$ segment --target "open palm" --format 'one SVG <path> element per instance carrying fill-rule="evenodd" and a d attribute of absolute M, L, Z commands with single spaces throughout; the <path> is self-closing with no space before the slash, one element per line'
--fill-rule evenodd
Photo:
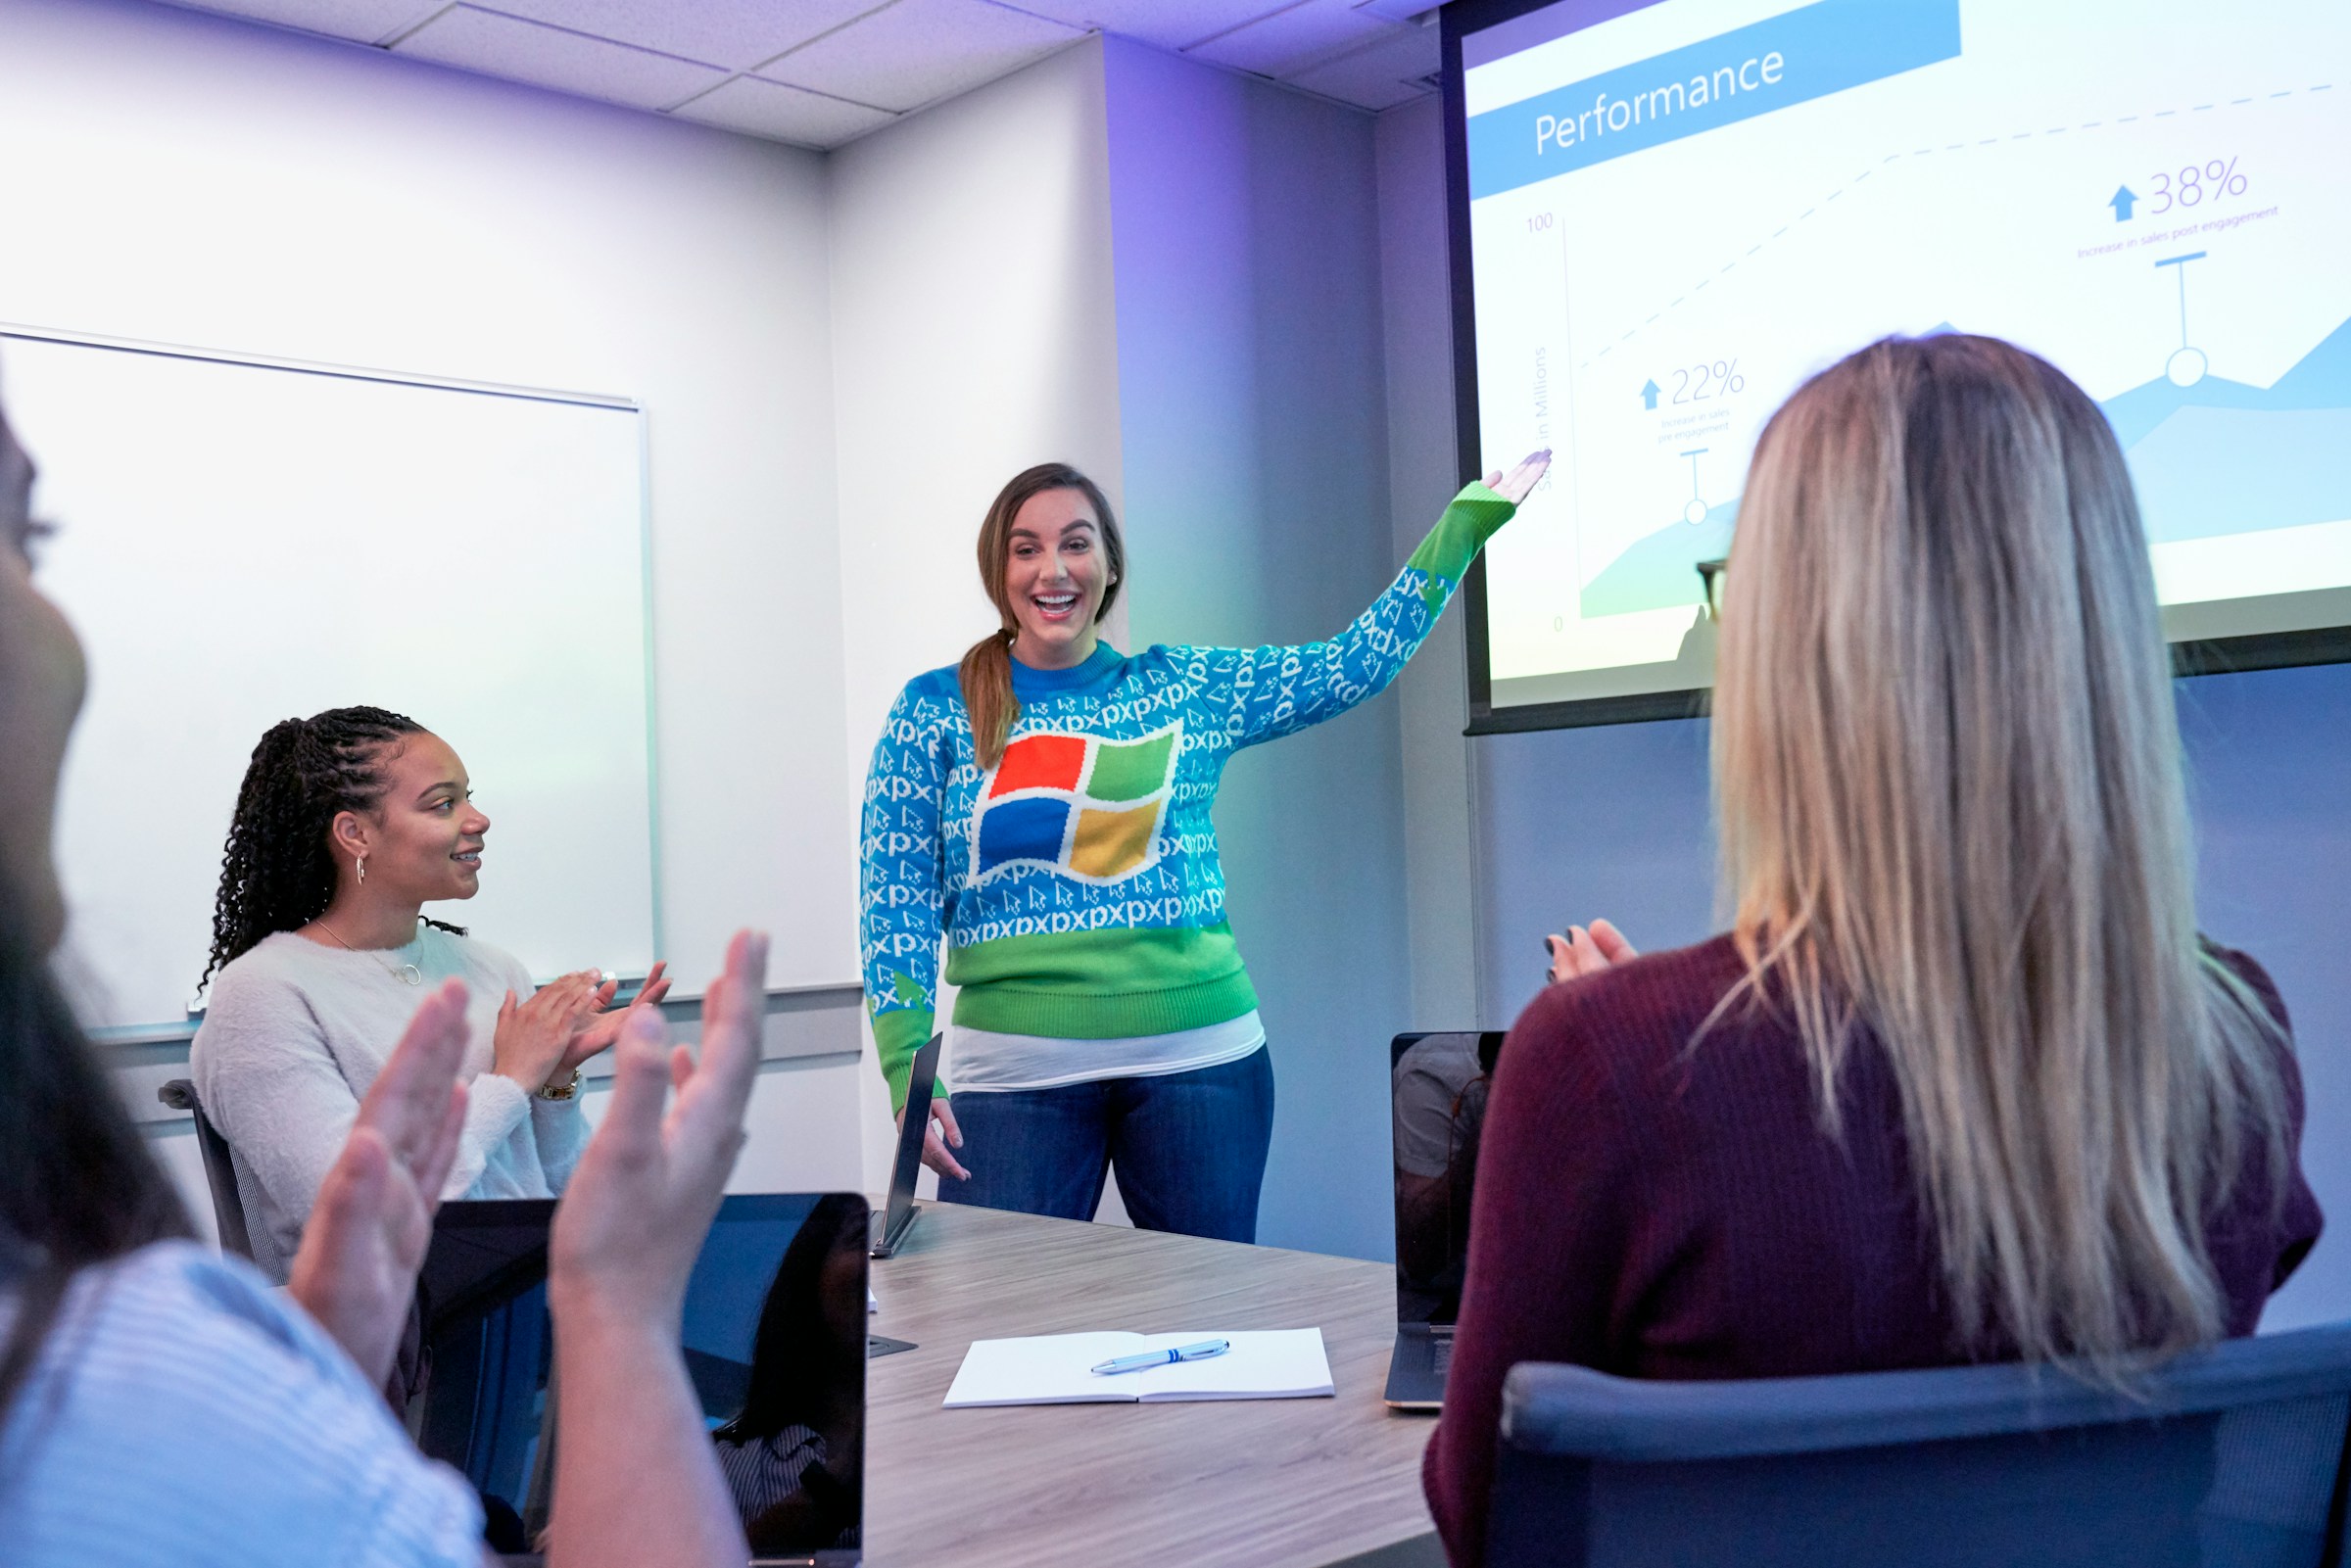
<path fill-rule="evenodd" d="M 456 1078 L 468 1039 L 465 984 L 453 978 L 424 1000 L 361 1104 L 351 1134 L 321 1188 L 292 1265 L 287 1291 L 343 1346 L 362 1371 L 379 1384 L 388 1375 L 407 1318 L 443 1186 L 457 1149 L 467 1092 Z"/>

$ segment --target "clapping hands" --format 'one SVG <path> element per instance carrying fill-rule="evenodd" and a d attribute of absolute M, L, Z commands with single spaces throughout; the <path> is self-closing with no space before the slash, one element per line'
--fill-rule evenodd
<path fill-rule="evenodd" d="M 1639 956 L 1636 950 L 1608 920 L 1597 919 L 1589 927 L 1570 927 L 1567 935 L 1552 934 L 1544 938 L 1551 962 L 1545 975 L 1551 984 L 1596 973 Z"/>

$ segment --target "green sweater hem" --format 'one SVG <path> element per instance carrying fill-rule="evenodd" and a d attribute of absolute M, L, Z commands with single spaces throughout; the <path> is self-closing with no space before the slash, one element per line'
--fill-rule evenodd
<path fill-rule="evenodd" d="M 959 988 L 953 1020 L 966 1027 L 1066 1039 L 1110 1039 L 1164 1033 L 1225 1022 L 1255 1009 L 1258 1000 L 1227 925 L 1214 927 L 1124 928 L 1006 937 L 948 950 L 945 979 Z"/>
<path fill-rule="evenodd" d="M 952 1016 L 959 1025 L 997 1032 L 1075 1040 L 1111 1039 L 1175 1032 L 1217 1024 L 1244 1015 L 1258 1007 L 1258 999 L 1246 971 L 1176 989 L 1118 995 L 1041 991 L 1006 983 L 959 991 Z"/>

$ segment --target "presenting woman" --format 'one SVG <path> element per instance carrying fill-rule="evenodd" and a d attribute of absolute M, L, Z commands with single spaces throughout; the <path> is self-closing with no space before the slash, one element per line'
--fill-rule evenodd
<path fill-rule="evenodd" d="M 462 1074 L 470 1083 L 464 1127 L 443 1196 L 477 1200 L 557 1196 L 590 1135 L 576 1099 L 579 1065 L 614 1042 L 624 1015 L 605 1011 L 614 991 L 590 972 L 565 975 L 538 992 L 513 957 L 420 914 L 423 903 L 471 898 L 478 889 L 489 819 L 472 804 L 464 765 L 445 741 L 408 718 L 374 707 L 347 707 L 274 725 L 255 747 L 231 822 L 216 914 L 207 1013 L 190 1050 L 204 1109 L 233 1148 L 259 1264 L 280 1276 L 363 1099 L 422 995 L 452 976 L 467 982 L 472 1041 Z M 668 988 L 657 964 L 638 1000 L 655 1003 Z"/>
<path fill-rule="evenodd" d="M 1483 543 L 1510 518 L 1548 467 L 1548 451 L 1462 491 L 1387 591 L 1333 641 L 1251 649 L 1153 646 L 1129 658 L 1100 641 L 1098 626 L 1126 575 L 1120 530 L 1102 491 L 1072 466 L 1045 463 L 1015 476 L 991 504 L 978 538 L 980 577 L 1003 623 L 952 667 L 918 676 L 898 695 L 873 758 L 864 803 L 861 942 L 864 981 L 883 1070 L 902 1117 L 911 1056 L 933 1032 L 942 938 L 945 982 L 958 987 L 951 1043 L 955 1098 L 936 1097 L 924 1150 L 945 1200 L 1072 1218 L 1091 1218 L 1113 1164 L 1128 1213 L 1140 1227 L 1251 1242 L 1271 1135 L 1274 1087 L 1256 997 L 1228 925 L 1211 812 L 1223 766 L 1234 750 L 1328 720 L 1384 689 L 1422 641 Z"/>

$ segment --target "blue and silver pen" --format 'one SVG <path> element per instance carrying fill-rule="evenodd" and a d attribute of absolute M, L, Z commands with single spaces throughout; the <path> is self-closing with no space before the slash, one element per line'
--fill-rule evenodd
<path fill-rule="evenodd" d="M 1163 1365 L 1208 1358 L 1224 1353 L 1229 1347 L 1229 1340 L 1219 1339 L 1199 1342 L 1189 1345 L 1115 1358 L 1091 1367 L 1093 1374 L 1108 1375 L 1137 1371 Z"/>

